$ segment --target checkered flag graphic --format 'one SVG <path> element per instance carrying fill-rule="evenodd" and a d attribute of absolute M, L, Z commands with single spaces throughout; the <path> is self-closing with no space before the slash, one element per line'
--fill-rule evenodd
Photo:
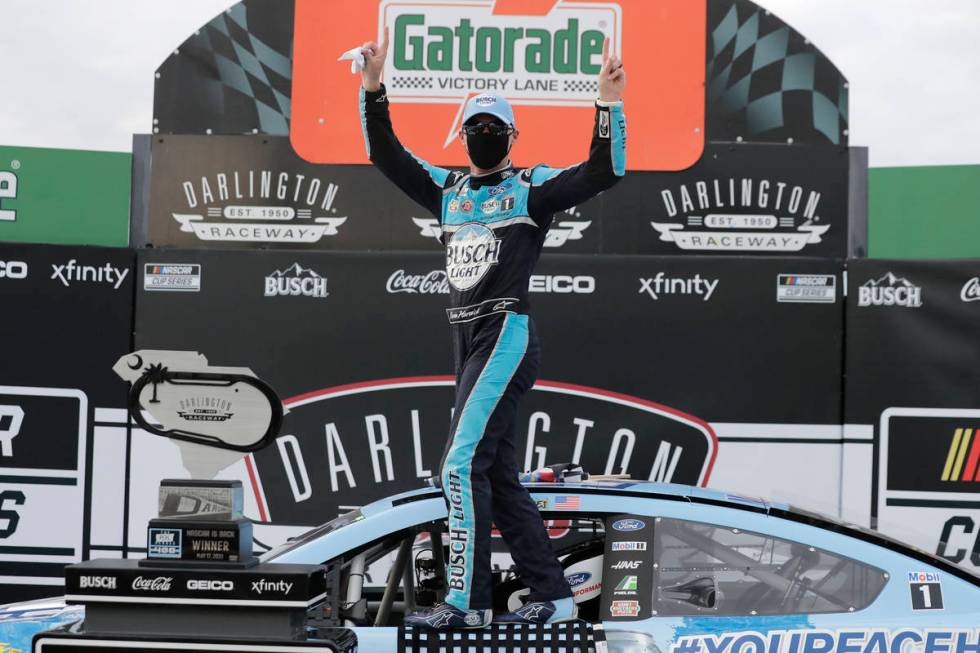
<path fill-rule="evenodd" d="M 394 89 L 430 89 L 434 87 L 434 81 L 430 78 L 426 78 L 415 76 L 394 76 L 391 81 L 391 87 Z"/>
<path fill-rule="evenodd" d="M 591 80 L 567 80 L 563 82 L 563 91 L 566 92 L 579 93 L 583 92 L 594 93 L 598 93 L 598 82 Z"/>
<path fill-rule="evenodd" d="M 831 62 L 805 38 L 772 14 L 747 0 L 709 2 L 706 82 L 708 135 L 709 139 L 719 141 L 744 139 L 752 141 L 847 145 L 848 111 L 848 83 Z"/>
<path fill-rule="evenodd" d="M 243 0 L 216 17 L 194 33 L 158 68 L 154 102 L 155 133 L 267 134 L 288 135 L 289 129 L 291 88 L 293 3 L 279 0 Z"/>

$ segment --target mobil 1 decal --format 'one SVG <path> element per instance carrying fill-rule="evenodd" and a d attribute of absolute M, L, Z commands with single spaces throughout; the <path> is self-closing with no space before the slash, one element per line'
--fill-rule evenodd
<path fill-rule="evenodd" d="M 316 390 L 283 400 L 289 411 L 275 444 L 251 456 L 258 474 L 254 486 L 261 520 L 280 523 L 319 524 L 325 515 L 336 515 L 340 506 L 360 505 L 421 484 L 424 479 L 438 474 L 453 405 L 454 378 L 447 375 L 385 379 Z M 600 389 L 540 379 L 522 402 L 517 425 L 517 463 L 525 470 L 563 461 L 581 462 L 592 474 L 628 473 L 632 478 L 700 485 L 707 483 L 716 454 L 718 440 L 709 426 L 698 418 L 643 399 Z"/>
<path fill-rule="evenodd" d="M 636 620 L 650 615 L 651 611 L 653 560 L 653 545 L 654 518 L 643 515 L 615 515 L 605 519 L 606 538 L 600 615 L 602 619 L 615 620 Z"/>
<path fill-rule="evenodd" d="M 698 163 L 677 173 L 631 173 L 604 199 L 604 213 L 630 215 L 631 220 L 603 224 L 606 251 L 675 254 L 798 254 L 829 257 L 845 256 L 846 236 L 848 160 L 847 149 L 783 145 L 741 144 L 714 144 L 708 146 Z"/>
<path fill-rule="evenodd" d="M 889 532 L 954 563 L 976 572 L 980 570 L 980 422 L 980 409 L 912 408 L 901 407 L 884 410 L 879 424 L 880 454 L 878 486 L 878 521 L 887 526 Z M 903 523 L 908 532 L 902 531 Z"/>

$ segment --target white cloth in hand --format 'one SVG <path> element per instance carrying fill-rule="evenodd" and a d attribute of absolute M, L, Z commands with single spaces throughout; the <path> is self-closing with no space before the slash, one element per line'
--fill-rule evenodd
<path fill-rule="evenodd" d="M 360 46 L 351 49 L 343 53 L 338 59 L 338 61 L 351 60 L 351 72 L 352 74 L 360 72 L 365 66 L 365 59 Z"/>

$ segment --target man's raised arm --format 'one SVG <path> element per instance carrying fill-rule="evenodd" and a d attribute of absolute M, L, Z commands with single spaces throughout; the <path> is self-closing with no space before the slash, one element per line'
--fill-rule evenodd
<path fill-rule="evenodd" d="M 441 218 L 442 191 L 451 172 L 446 169 L 433 166 L 411 154 L 399 141 L 393 130 L 385 88 L 380 81 L 388 46 L 388 31 L 386 27 L 384 41 L 380 46 L 374 42 L 367 42 L 361 47 L 366 61 L 362 73 L 362 83 L 359 95 L 360 116 L 368 157 L 382 172 L 390 180 L 404 192 L 438 218 Z"/>
<path fill-rule="evenodd" d="M 599 75 L 599 99 L 596 103 L 596 112 L 588 160 L 563 170 L 541 165 L 525 171 L 526 179 L 532 187 L 529 196 L 529 211 L 535 219 L 539 217 L 546 219 L 550 214 L 578 205 L 614 185 L 625 173 L 626 120 L 623 111 L 622 95 L 625 85 L 625 73 L 620 58 L 608 53 L 609 41 L 607 37 L 603 47 L 603 62 Z"/>

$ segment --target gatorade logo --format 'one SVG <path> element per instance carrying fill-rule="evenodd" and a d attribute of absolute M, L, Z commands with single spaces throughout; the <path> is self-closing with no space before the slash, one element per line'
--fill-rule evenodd
<path fill-rule="evenodd" d="M 522 139 L 514 154 L 519 163 L 523 155 L 558 167 L 580 163 L 591 139 L 604 39 L 610 39 L 610 52 L 626 61 L 629 79 L 623 100 L 643 113 L 643 119 L 630 122 L 628 166 L 630 170 L 681 170 L 695 163 L 703 152 L 706 0 L 400 0 L 296 0 L 291 133 L 292 146 L 301 157 L 313 163 L 367 163 L 357 102 L 342 102 L 344 92 L 355 98 L 360 79 L 335 59 L 356 40 L 372 39 L 380 43 L 387 27 L 390 39 L 383 77 L 395 127 L 414 154 L 438 166 L 467 165 L 468 159 L 457 138 L 463 106 L 469 98 L 485 93 L 497 93 L 513 104 Z M 605 118 L 604 138 L 617 128 Z M 569 125 L 556 139 L 555 125 Z"/>

